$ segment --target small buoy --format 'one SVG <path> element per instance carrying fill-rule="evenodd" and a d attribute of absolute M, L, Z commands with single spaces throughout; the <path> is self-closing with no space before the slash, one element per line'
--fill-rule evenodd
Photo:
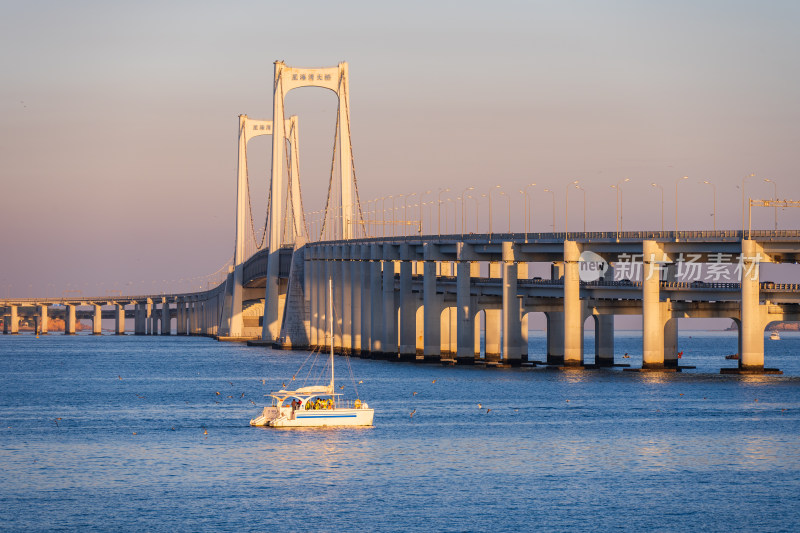
<path fill-rule="evenodd" d="M 435 384 L 437 380 L 435 378 L 434 380 L 433 378 L 432 383 Z"/>
<path fill-rule="evenodd" d="M 206 428 L 204 431 L 204 435 L 207 435 L 208 433 Z"/>
<path fill-rule="evenodd" d="M 478 403 L 477 406 L 479 409 L 483 407 L 482 406 L 481 403 Z"/>

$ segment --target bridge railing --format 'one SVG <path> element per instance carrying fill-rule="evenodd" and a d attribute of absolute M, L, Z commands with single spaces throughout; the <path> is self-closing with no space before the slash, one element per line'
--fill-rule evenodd
<path fill-rule="evenodd" d="M 485 241 L 562 242 L 566 239 L 584 241 L 660 240 L 664 241 L 705 240 L 739 241 L 743 238 L 776 240 L 788 238 L 793 239 L 800 239 L 800 230 L 754 230 L 750 232 L 739 230 L 701 230 L 697 231 L 645 231 L 561 232 L 497 233 L 472 233 L 441 235 L 423 235 L 359 238 L 346 241 L 339 240 L 325 241 L 318 241 L 310 244 L 321 245 L 329 244 L 394 242 L 398 243 L 428 241 L 457 242 Z"/>

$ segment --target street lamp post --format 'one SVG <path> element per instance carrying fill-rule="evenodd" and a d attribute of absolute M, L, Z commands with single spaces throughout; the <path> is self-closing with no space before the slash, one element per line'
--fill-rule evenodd
<path fill-rule="evenodd" d="M 678 222 L 678 183 L 682 180 L 688 179 L 688 176 L 683 176 L 683 177 L 676 179 L 675 186 L 675 239 L 677 242 Z"/>
<path fill-rule="evenodd" d="M 465 232 L 466 218 L 464 206 L 464 199 L 466 195 L 467 192 L 475 189 L 475 187 L 469 187 L 463 190 L 461 197 L 462 207 L 462 222 L 461 226 L 462 232 L 462 238 Z"/>
<path fill-rule="evenodd" d="M 575 184 L 575 188 L 581 190 L 583 194 L 583 231 L 585 235 L 586 233 L 586 192 L 584 188 L 577 184 Z"/>
<path fill-rule="evenodd" d="M 499 194 L 504 195 L 507 197 L 508 219 L 508 232 L 510 235 L 511 231 L 511 208 L 510 197 L 508 194 L 501 190 Z"/>
<path fill-rule="evenodd" d="M 373 200 L 366 200 L 367 212 L 368 217 L 366 222 L 365 220 L 364 226 L 365 236 L 368 237 L 370 236 L 370 228 L 372 221 L 372 216 L 371 218 L 372 213 L 370 209 L 370 202 L 377 202 L 377 199 Z"/>
<path fill-rule="evenodd" d="M 713 195 L 712 208 L 712 212 L 713 230 L 716 231 L 716 188 L 714 184 L 707 180 L 704 180 L 703 183 L 711 186 L 712 188 Z"/>
<path fill-rule="evenodd" d="M 477 235 L 478 231 L 478 201 L 477 197 L 473 197 L 472 195 L 467 195 L 467 198 L 472 199 L 475 201 L 476 221 L 475 232 Z"/>
<path fill-rule="evenodd" d="M 765 182 L 772 183 L 774 188 L 774 200 L 776 201 L 778 200 L 777 193 L 777 187 L 776 183 L 772 180 L 767 178 L 764 179 Z M 777 214 L 777 205 L 775 205 L 774 208 L 774 229 L 776 230 L 778 229 Z"/>
<path fill-rule="evenodd" d="M 407 195 L 404 200 L 404 211 L 403 234 L 404 238 L 406 235 L 406 230 L 408 226 L 407 208 L 408 206 L 408 199 L 413 196 L 418 195 L 416 194 L 418 193 L 414 192 Z"/>
<path fill-rule="evenodd" d="M 382 236 L 385 240 L 386 235 L 385 228 L 386 224 L 385 215 L 385 200 L 388 198 L 393 198 L 393 195 L 389 195 L 382 198 Z"/>
<path fill-rule="evenodd" d="M 492 227 L 493 224 L 492 207 L 491 195 L 494 189 L 498 189 L 502 186 L 498 185 L 495 185 L 494 188 L 490 189 L 488 194 L 489 202 L 489 227 L 490 239 L 491 241 L 491 236 L 493 232 Z"/>
<path fill-rule="evenodd" d="M 438 206 L 437 221 L 438 233 L 440 237 L 441 235 L 441 194 L 444 192 L 449 192 L 450 188 L 441 189 L 441 187 L 438 191 Z"/>
<path fill-rule="evenodd" d="M 554 234 L 555 232 L 555 195 L 554 191 L 551 190 L 546 188 L 544 191 L 550 193 L 552 196 L 552 221 L 551 230 Z"/>
<path fill-rule="evenodd" d="M 746 180 L 756 175 L 752 173 L 748 175 L 745 175 L 742 179 L 741 192 L 742 190 L 742 238 L 744 238 L 745 225 L 745 221 L 747 212 L 745 205 L 745 184 Z"/>
<path fill-rule="evenodd" d="M 476 197 L 476 229 L 477 227 L 479 214 L 478 209 L 478 201 Z M 481 193 L 481 197 L 487 197 L 488 199 L 488 195 L 484 193 Z M 491 203 L 490 201 L 489 199 L 489 203 Z M 478 233 L 477 230 L 476 233 Z"/>
<path fill-rule="evenodd" d="M 621 224 L 621 205 L 620 192 L 622 184 L 630 181 L 630 178 L 625 178 L 612 187 L 616 189 L 616 200 L 617 218 L 616 222 L 617 222 L 616 230 L 617 235 L 616 240 L 619 241 L 620 228 Z"/>
<path fill-rule="evenodd" d="M 532 211 L 530 197 L 527 192 L 527 188 L 536 186 L 536 183 L 530 183 L 524 188 L 526 199 L 527 215 L 526 220 L 527 218 L 526 240 L 527 242 L 527 233 L 531 231 L 532 226 L 531 219 L 532 215 Z"/>
<path fill-rule="evenodd" d="M 457 227 L 458 207 L 458 202 L 461 201 L 462 203 L 462 210 L 463 208 L 463 197 L 458 197 L 454 199 L 453 200 L 454 211 L 453 226 L 453 233 L 454 235 L 457 231 Z M 463 214 L 462 212 L 462 216 L 463 218 Z"/>
<path fill-rule="evenodd" d="M 392 237 L 395 237 L 396 217 L 395 202 L 393 197 L 392 202 Z M 404 194 L 399 194 L 396 198 L 401 199 L 399 198 L 404 198 Z"/>
<path fill-rule="evenodd" d="M 651 183 L 652 186 L 657 188 L 660 190 L 661 196 L 661 230 L 663 233 L 664 229 L 664 191 L 662 186 L 660 185 L 655 183 Z"/>
<path fill-rule="evenodd" d="M 419 234 L 422 235 L 423 229 L 423 214 L 422 209 L 423 203 L 422 201 L 424 196 L 432 192 L 430 189 L 426 191 L 419 194 Z"/>
<path fill-rule="evenodd" d="M 565 190 L 565 237 L 568 241 L 569 236 L 568 231 L 568 220 L 569 212 L 568 208 L 569 188 L 573 185 L 577 185 L 578 180 L 574 180 L 574 181 L 566 185 Z"/>

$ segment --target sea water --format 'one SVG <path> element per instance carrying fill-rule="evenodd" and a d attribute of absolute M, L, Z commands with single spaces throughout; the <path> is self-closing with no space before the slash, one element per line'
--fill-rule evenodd
<path fill-rule="evenodd" d="M 525 531 L 529 530 L 796 531 L 800 520 L 800 335 L 788 333 L 779 341 L 766 341 L 766 366 L 784 370 L 784 376 L 721 376 L 718 369 L 737 365 L 723 356 L 736 351 L 736 333 L 681 332 L 682 364 L 698 368 L 674 374 L 626 372 L 622 370 L 549 371 L 539 368 L 495 369 L 336 358 L 337 384 L 376 408 L 373 428 L 286 430 L 248 427 L 268 399 L 263 396 L 287 383 L 302 365 L 309 366 L 307 352 L 280 351 L 188 337 L 22 335 L 0 337 L 0 528 L 7 531 Z M 635 332 L 616 332 L 617 362 L 641 365 L 641 335 Z M 532 359 L 543 359 L 545 335 L 533 332 L 530 341 Z M 587 353 L 592 351 L 591 332 L 587 332 Z"/>

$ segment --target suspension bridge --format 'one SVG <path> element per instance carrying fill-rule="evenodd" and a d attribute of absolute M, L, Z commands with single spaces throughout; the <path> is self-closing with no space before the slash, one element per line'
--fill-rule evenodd
<path fill-rule="evenodd" d="M 64 319 L 66 334 L 75 334 L 78 319 L 92 319 L 92 333 L 102 334 L 101 320 L 113 318 L 115 334 L 126 334 L 129 319 L 136 335 L 197 335 L 298 350 L 332 345 L 341 353 L 392 360 L 496 366 L 545 365 L 556 368 L 624 366 L 614 351 L 614 316 L 642 315 L 641 371 L 679 371 L 678 318 L 730 318 L 738 327 L 739 367 L 721 369 L 733 373 L 779 373 L 764 362 L 764 331 L 773 322 L 800 320 L 800 286 L 761 281 L 759 266 L 764 263 L 796 263 L 800 257 L 800 231 L 642 231 L 535 233 L 467 233 L 463 219 L 460 233 L 424 235 L 421 197 L 419 219 L 395 220 L 393 207 L 390 236 L 385 218 L 377 219 L 378 208 L 363 210 L 356 177 L 351 137 L 348 63 L 326 68 L 292 68 L 279 61 L 274 63 L 273 120 L 239 116 L 234 252 L 229 262 L 210 278 L 206 290 L 185 293 L 0 299 L 4 334 L 17 334 L 21 320 L 33 321 L 37 333 L 48 334 L 48 318 Z M 303 207 L 299 153 L 300 117 L 285 117 L 284 100 L 288 92 L 299 87 L 325 88 L 337 94 L 338 106 L 325 209 L 310 222 Z M 272 164 L 264 223 L 253 215 L 247 157 L 248 141 L 263 134 L 272 136 Z M 735 282 L 683 281 L 688 256 L 693 264 L 710 265 L 724 263 L 738 276 Z M 532 312 L 546 316 L 547 353 L 528 353 L 528 321 Z M 595 331 L 594 358 L 584 357 L 584 327 L 592 319 Z M 548 279 L 528 276 L 531 262 L 551 265 Z M 327 282 L 333 280 L 333 316 L 328 316 Z M 334 321 L 334 338 L 326 336 L 328 321 Z M 639 269 L 637 275 L 617 276 L 624 269 Z M 399 225 L 405 229 L 399 237 L 393 229 Z M 757 201 L 769 207 L 777 201 Z"/>

